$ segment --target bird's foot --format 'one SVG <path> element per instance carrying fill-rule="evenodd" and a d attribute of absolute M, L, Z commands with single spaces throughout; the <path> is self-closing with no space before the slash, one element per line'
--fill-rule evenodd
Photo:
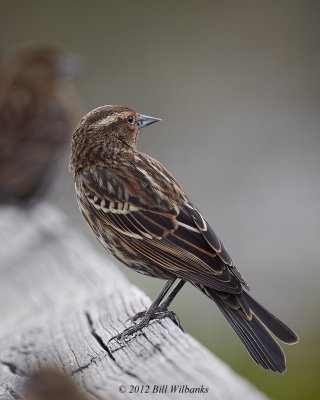
<path fill-rule="evenodd" d="M 110 338 L 109 342 L 115 339 L 119 341 L 122 341 L 136 333 L 140 331 L 149 324 L 150 320 L 149 316 L 145 316 L 139 323 L 131 326 L 127 328 L 121 333 Z"/>
<path fill-rule="evenodd" d="M 148 310 L 139 312 L 129 319 L 130 320 L 134 323 L 138 320 L 145 317 L 149 314 L 149 321 L 157 319 L 169 318 L 183 331 L 180 321 L 177 315 L 172 311 L 166 309 L 160 306 L 160 307 L 150 313 L 149 312 Z"/>
<path fill-rule="evenodd" d="M 162 319 L 168 317 L 183 331 L 180 321 L 176 314 L 172 311 L 171 311 L 160 307 L 154 310 L 148 310 L 140 312 L 136 314 L 132 317 L 127 320 L 128 321 L 130 320 L 135 324 L 126 329 L 121 333 L 112 337 L 108 342 L 108 343 L 113 340 L 116 339 L 121 341 L 134 334 L 140 331 L 148 325 L 150 321 L 157 319 Z M 140 319 L 142 320 L 138 323 L 135 322 Z"/>

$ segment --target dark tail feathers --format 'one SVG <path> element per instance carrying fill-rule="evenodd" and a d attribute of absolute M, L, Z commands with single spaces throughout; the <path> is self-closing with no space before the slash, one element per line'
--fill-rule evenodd
<path fill-rule="evenodd" d="M 247 293 L 243 291 L 242 294 L 245 300 L 249 307 L 252 311 L 259 319 L 277 338 L 283 342 L 288 344 L 292 344 L 297 343 L 299 339 L 295 332 L 286 325 L 261 305 Z"/>
<path fill-rule="evenodd" d="M 263 368 L 282 373 L 286 370 L 285 356 L 281 348 L 270 333 L 271 332 L 283 342 L 292 344 L 298 341 L 297 335 L 288 327 L 253 299 L 250 295 L 243 291 L 242 294 L 232 296 L 239 297 L 239 305 L 246 303 L 252 314 L 252 318 L 248 319 L 243 311 L 241 306 L 237 308 L 230 307 L 223 297 L 219 296 L 217 291 L 207 287 L 200 289 L 215 301 L 221 311 L 241 340 L 256 363 L 260 364 Z"/>

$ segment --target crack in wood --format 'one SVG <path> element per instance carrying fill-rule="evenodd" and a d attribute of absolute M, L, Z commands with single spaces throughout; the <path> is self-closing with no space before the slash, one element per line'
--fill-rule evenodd
<path fill-rule="evenodd" d="M 88 311 L 86 311 L 85 314 L 87 321 L 89 326 L 90 332 L 96 341 L 103 350 L 107 353 L 110 358 L 116 365 L 121 371 L 135 379 L 140 383 L 142 384 L 144 383 L 137 375 L 130 371 L 124 368 L 118 363 L 110 350 L 101 337 L 96 331 L 93 325 L 93 322 L 91 317 Z M 87 368 L 89 367 L 92 362 L 90 362 Z"/>
<path fill-rule="evenodd" d="M 23 372 L 14 364 L 13 363 L 8 361 L 0 360 L 0 363 L 4 366 L 8 368 L 11 373 L 18 376 L 23 377 L 25 376 Z"/>
<path fill-rule="evenodd" d="M 90 332 L 95 339 L 96 341 L 103 350 L 107 352 L 108 356 L 115 362 L 116 361 L 110 350 L 106 344 L 104 342 L 101 337 L 96 331 L 94 328 L 92 319 L 89 313 L 89 312 L 86 311 L 85 314 L 90 330 Z"/>
<path fill-rule="evenodd" d="M 97 357 L 92 357 L 90 361 L 88 361 L 90 362 L 86 364 L 82 366 L 81 366 L 75 370 L 73 372 L 72 370 L 71 376 L 73 376 L 78 373 L 83 371 L 90 367 L 94 362 L 95 364 L 96 358 Z"/>

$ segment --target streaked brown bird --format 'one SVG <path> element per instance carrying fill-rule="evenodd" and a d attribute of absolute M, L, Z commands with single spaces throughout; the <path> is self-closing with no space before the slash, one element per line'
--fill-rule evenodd
<path fill-rule="evenodd" d="M 64 54 L 56 49 L 46 46 L 23 47 L 2 65 L 0 71 L 0 202 L 17 202 L 24 204 L 35 199 L 45 191 L 47 185 L 51 183 L 51 178 L 55 165 L 55 161 L 61 150 L 69 141 L 77 119 L 79 115 L 78 106 L 79 101 L 69 82 L 72 77 L 79 72 L 79 61 L 76 55 Z"/>
<path fill-rule="evenodd" d="M 296 334 L 249 295 L 247 284 L 235 266 L 229 254 L 216 234 L 171 174 L 156 160 L 138 151 L 136 145 L 137 138 L 141 129 L 160 120 L 139 114 L 129 108 L 120 106 L 103 106 L 90 112 L 83 118 L 73 134 L 70 167 L 74 177 L 78 204 L 85 219 L 98 239 L 118 260 L 138 272 L 151 276 L 168 280 L 163 289 L 147 311 L 139 313 L 131 319 L 140 322 L 128 328 L 116 338 L 122 339 L 144 328 L 151 320 L 168 316 L 179 326 L 179 320 L 173 312 L 168 310 L 168 306 L 187 280 L 215 302 L 243 343 L 254 360 L 264 368 L 283 373 L 286 369 L 285 356 L 274 336 L 286 343 L 291 344 L 299 340 Z"/>

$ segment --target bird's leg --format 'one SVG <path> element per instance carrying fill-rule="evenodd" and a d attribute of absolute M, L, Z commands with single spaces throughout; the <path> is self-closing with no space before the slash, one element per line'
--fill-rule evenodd
<path fill-rule="evenodd" d="M 147 326 L 150 321 L 154 319 L 160 319 L 168 317 L 177 325 L 182 329 L 180 322 L 178 318 L 174 312 L 168 310 L 169 305 L 182 287 L 186 281 L 181 280 L 174 289 L 167 297 L 165 300 L 163 300 L 166 295 L 176 280 L 169 280 L 165 285 L 159 294 L 156 298 L 152 303 L 148 310 L 141 312 L 137 313 L 134 317 L 129 319 L 134 322 L 139 319 L 142 318 L 140 322 L 126 329 L 120 334 L 113 337 L 109 340 L 109 342 L 115 338 L 122 339 L 133 334 Z"/>
<path fill-rule="evenodd" d="M 180 321 L 177 315 L 172 311 L 168 310 L 169 306 L 175 297 L 187 281 L 181 280 L 175 287 L 150 315 L 150 320 L 155 319 L 159 319 L 163 318 L 168 317 L 183 331 Z M 140 312 L 130 319 L 134 322 L 139 319 L 144 317 L 148 312 L 149 314 L 150 308 L 149 310 Z"/>
<path fill-rule="evenodd" d="M 183 331 L 184 331 L 181 325 L 179 317 L 172 311 L 167 309 L 175 297 L 187 281 L 181 280 L 179 282 L 172 291 L 168 295 L 160 304 L 158 308 L 158 310 L 156 318 L 161 318 L 168 317 Z"/>
<path fill-rule="evenodd" d="M 163 311 L 167 310 L 169 306 L 175 297 L 182 288 L 186 282 L 187 281 L 181 280 L 179 282 L 172 291 L 168 295 L 160 304 L 159 308 L 163 310 Z"/>

